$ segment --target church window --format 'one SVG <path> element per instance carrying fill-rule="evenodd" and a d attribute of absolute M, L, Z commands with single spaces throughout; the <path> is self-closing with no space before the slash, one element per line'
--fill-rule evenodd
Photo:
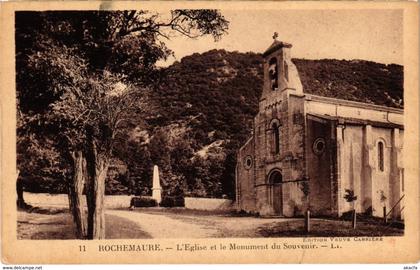
<path fill-rule="evenodd" d="M 326 144 L 325 139 L 320 137 L 315 140 L 313 144 L 313 152 L 317 155 L 322 155 L 324 153 L 326 146 Z"/>
<path fill-rule="evenodd" d="M 246 155 L 244 162 L 244 166 L 246 169 L 250 169 L 252 166 L 252 157 L 248 155 L 247 157 Z"/>
<path fill-rule="evenodd" d="M 384 171 L 384 144 L 383 142 L 379 142 L 378 145 L 378 166 L 380 171 Z"/>
<path fill-rule="evenodd" d="M 401 175 L 401 187 L 403 193 L 405 191 L 404 186 L 404 169 L 401 169 L 401 173 L 400 171 Z"/>
<path fill-rule="evenodd" d="M 269 64 L 269 70 L 268 68 L 269 74 L 270 86 L 273 91 L 277 89 L 278 87 L 278 70 L 277 59 L 274 57 L 270 59 Z"/>
<path fill-rule="evenodd" d="M 274 149 L 274 153 L 277 154 L 280 152 L 280 132 L 279 127 L 277 123 L 273 123 L 272 127 L 273 131 Z"/>
<path fill-rule="evenodd" d="M 270 184 L 281 184 L 282 182 L 282 175 L 279 171 L 275 170 L 277 171 L 273 171 L 270 175 L 269 180 Z"/>
<path fill-rule="evenodd" d="M 288 70 L 288 66 L 285 62 L 284 67 L 285 78 L 288 82 L 289 81 Z"/>

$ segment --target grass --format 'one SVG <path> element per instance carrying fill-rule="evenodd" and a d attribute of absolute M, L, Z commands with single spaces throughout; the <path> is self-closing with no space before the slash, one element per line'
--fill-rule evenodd
<path fill-rule="evenodd" d="M 304 220 L 298 220 L 283 222 L 273 223 L 269 226 L 260 227 L 257 229 L 259 234 L 264 237 L 303 237 L 307 236 L 312 237 L 334 237 L 357 236 L 401 236 L 404 234 L 404 230 L 392 227 L 387 225 L 374 224 L 366 222 L 358 222 L 356 229 L 353 229 L 351 222 L 340 220 L 329 220 L 325 219 L 319 220 L 313 219 L 311 222 L 311 231 L 308 233 L 305 232 L 304 224 Z"/>
<path fill-rule="evenodd" d="M 19 211 L 17 229 L 18 239 L 54 240 L 55 239 L 76 239 L 72 217 L 69 212 L 65 210 L 60 211 L 43 209 L 35 212 L 31 212 Z M 106 215 L 106 226 L 106 239 L 140 239 L 151 238 L 151 236 L 145 232 L 141 230 L 137 224 L 127 219 L 110 215 Z"/>

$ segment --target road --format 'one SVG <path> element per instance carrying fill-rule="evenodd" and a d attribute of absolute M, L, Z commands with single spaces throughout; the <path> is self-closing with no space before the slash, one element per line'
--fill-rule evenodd
<path fill-rule="evenodd" d="M 174 213 L 169 211 L 159 210 L 146 211 L 142 210 L 127 211 L 125 210 L 107 210 L 107 215 L 115 216 L 129 220 L 137 224 L 141 230 L 148 234 L 153 238 L 163 238 L 167 239 L 174 238 L 198 238 L 231 237 L 256 237 L 260 236 L 258 232 L 260 227 L 266 227 L 275 222 L 292 220 L 290 219 L 267 218 L 245 217 L 237 217 L 218 215 L 202 215 L 195 213 Z"/>

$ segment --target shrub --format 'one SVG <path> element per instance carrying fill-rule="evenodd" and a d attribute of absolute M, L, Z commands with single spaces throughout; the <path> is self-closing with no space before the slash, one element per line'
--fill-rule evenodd
<path fill-rule="evenodd" d="M 342 219 L 345 220 L 352 220 L 353 214 L 353 210 L 348 211 L 344 212 L 343 212 L 341 216 Z"/>
<path fill-rule="evenodd" d="M 161 207 L 184 207 L 185 205 L 185 201 L 183 196 L 164 196 L 160 204 Z"/>
<path fill-rule="evenodd" d="M 131 199 L 130 206 L 131 207 L 154 207 L 158 205 L 156 200 L 152 198 L 140 197 L 134 197 Z"/>
<path fill-rule="evenodd" d="M 373 214 L 374 208 L 373 210 L 372 206 L 371 206 L 367 208 L 364 213 L 365 216 L 372 216 Z"/>

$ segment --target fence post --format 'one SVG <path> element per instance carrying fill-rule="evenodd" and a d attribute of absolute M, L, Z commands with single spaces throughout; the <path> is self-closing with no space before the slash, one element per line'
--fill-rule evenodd
<path fill-rule="evenodd" d="M 309 208 L 306 212 L 305 219 L 305 230 L 308 234 L 310 231 L 310 211 Z"/>
<path fill-rule="evenodd" d="M 387 215 L 386 206 L 384 206 L 383 209 L 383 220 L 384 224 L 387 224 L 388 220 L 387 219 Z"/>
<path fill-rule="evenodd" d="M 355 209 L 351 212 L 353 212 L 352 215 L 352 228 L 355 229 L 356 229 L 356 218 L 357 218 L 356 214 L 356 210 Z"/>

